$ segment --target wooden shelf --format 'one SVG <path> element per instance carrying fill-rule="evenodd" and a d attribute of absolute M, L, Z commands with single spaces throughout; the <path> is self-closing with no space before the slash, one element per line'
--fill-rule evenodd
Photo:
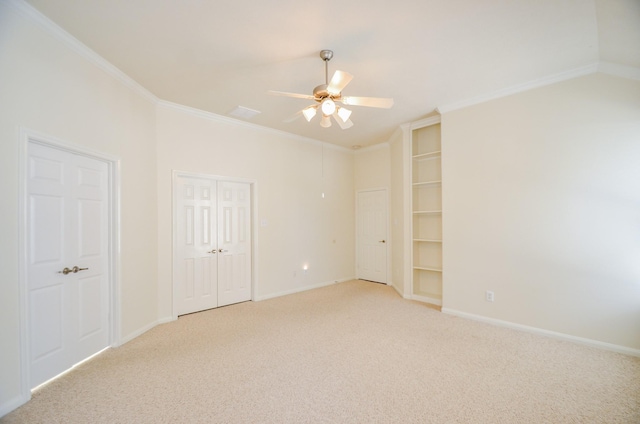
<path fill-rule="evenodd" d="M 438 185 L 442 183 L 440 180 L 436 180 L 438 181 L 433 181 L 417 182 L 413 183 L 414 188 L 415 187 L 424 186 L 434 185 Z"/>
<path fill-rule="evenodd" d="M 414 270 L 418 270 L 434 272 L 438 272 L 440 273 L 444 271 L 441 269 L 429 267 L 426 267 L 414 266 Z"/>
<path fill-rule="evenodd" d="M 441 156 L 441 151 L 433 151 L 435 152 L 431 152 L 420 154 L 415 155 L 411 156 L 416 160 L 427 159 L 437 158 Z"/>
<path fill-rule="evenodd" d="M 443 279 L 442 250 L 443 243 L 441 218 L 442 214 L 442 176 L 440 128 L 435 119 L 433 123 L 412 129 L 410 142 L 412 151 L 410 164 L 411 186 L 411 213 L 416 218 L 412 220 L 411 271 L 411 298 L 426 303 L 442 306 L 442 283 Z"/>
<path fill-rule="evenodd" d="M 428 300 L 432 299 L 437 300 L 441 300 L 443 296 L 439 293 L 435 293 L 423 291 L 416 291 L 414 294 L 414 298 L 418 297 L 417 301 L 418 300 L 427 301 L 425 302 L 429 303 Z M 425 300 L 422 299 L 418 299 L 421 298 L 425 298 Z"/>

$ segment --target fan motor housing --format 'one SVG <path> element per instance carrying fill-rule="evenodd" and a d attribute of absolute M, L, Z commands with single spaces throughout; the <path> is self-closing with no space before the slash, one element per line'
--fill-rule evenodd
<path fill-rule="evenodd" d="M 334 100 L 339 100 L 341 96 L 341 92 L 338 95 L 330 93 L 328 90 L 328 85 L 326 84 L 321 84 L 323 85 L 316 86 L 313 91 L 313 94 L 316 101 L 320 102 L 326 98 L 330 98 Z"/>

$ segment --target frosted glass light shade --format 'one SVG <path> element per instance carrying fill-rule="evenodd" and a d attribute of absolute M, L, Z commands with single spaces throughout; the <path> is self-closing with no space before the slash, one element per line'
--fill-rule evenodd
<path fill-rule="evenodd" d="M 350 116 L 352 112 L 349 110 L 345 108 L 341 107 L 340 109 L 339 107 L 337 113 L 341 120 L 346 123 Z"/>
<path fill-rule="evenodd" d="M 316 108 L 312 106 L 305 108 L 302 112 L 305 118 L 309 123 L 316 114 Z"/>
<path fill-rule="evenodd" d="M 321 108 L 324 115 L 328 116 L 332 115 L 335 111 L 336 110 L 336 106 L 335 104 L 330 98 L 326 98 L 322 103 Z"/>

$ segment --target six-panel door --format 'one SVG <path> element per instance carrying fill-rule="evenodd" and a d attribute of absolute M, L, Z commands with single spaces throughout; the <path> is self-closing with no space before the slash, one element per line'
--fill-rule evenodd
<path fill-rule="evenodd" d="M 27 191 L 27 284 L 29 307 L 30 386 L 34 387 L 61 373 L 75 364 L 107 347 L 109 342 L 108 315 L 109 311 L 108 222 L 108 172 L 106 163 L 35 143 L 28 144 Z M 65 268 L 72 271 L 63 274 Z"/>

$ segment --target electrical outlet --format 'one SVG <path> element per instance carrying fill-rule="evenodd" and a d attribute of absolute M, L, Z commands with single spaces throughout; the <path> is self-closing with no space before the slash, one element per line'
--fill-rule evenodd
<path fill-rule="evenodd" d="M 490 302 L 494 302 L 494 292 L 492 291 L 486 291 L 485 296 L 486 301 Z"/>

